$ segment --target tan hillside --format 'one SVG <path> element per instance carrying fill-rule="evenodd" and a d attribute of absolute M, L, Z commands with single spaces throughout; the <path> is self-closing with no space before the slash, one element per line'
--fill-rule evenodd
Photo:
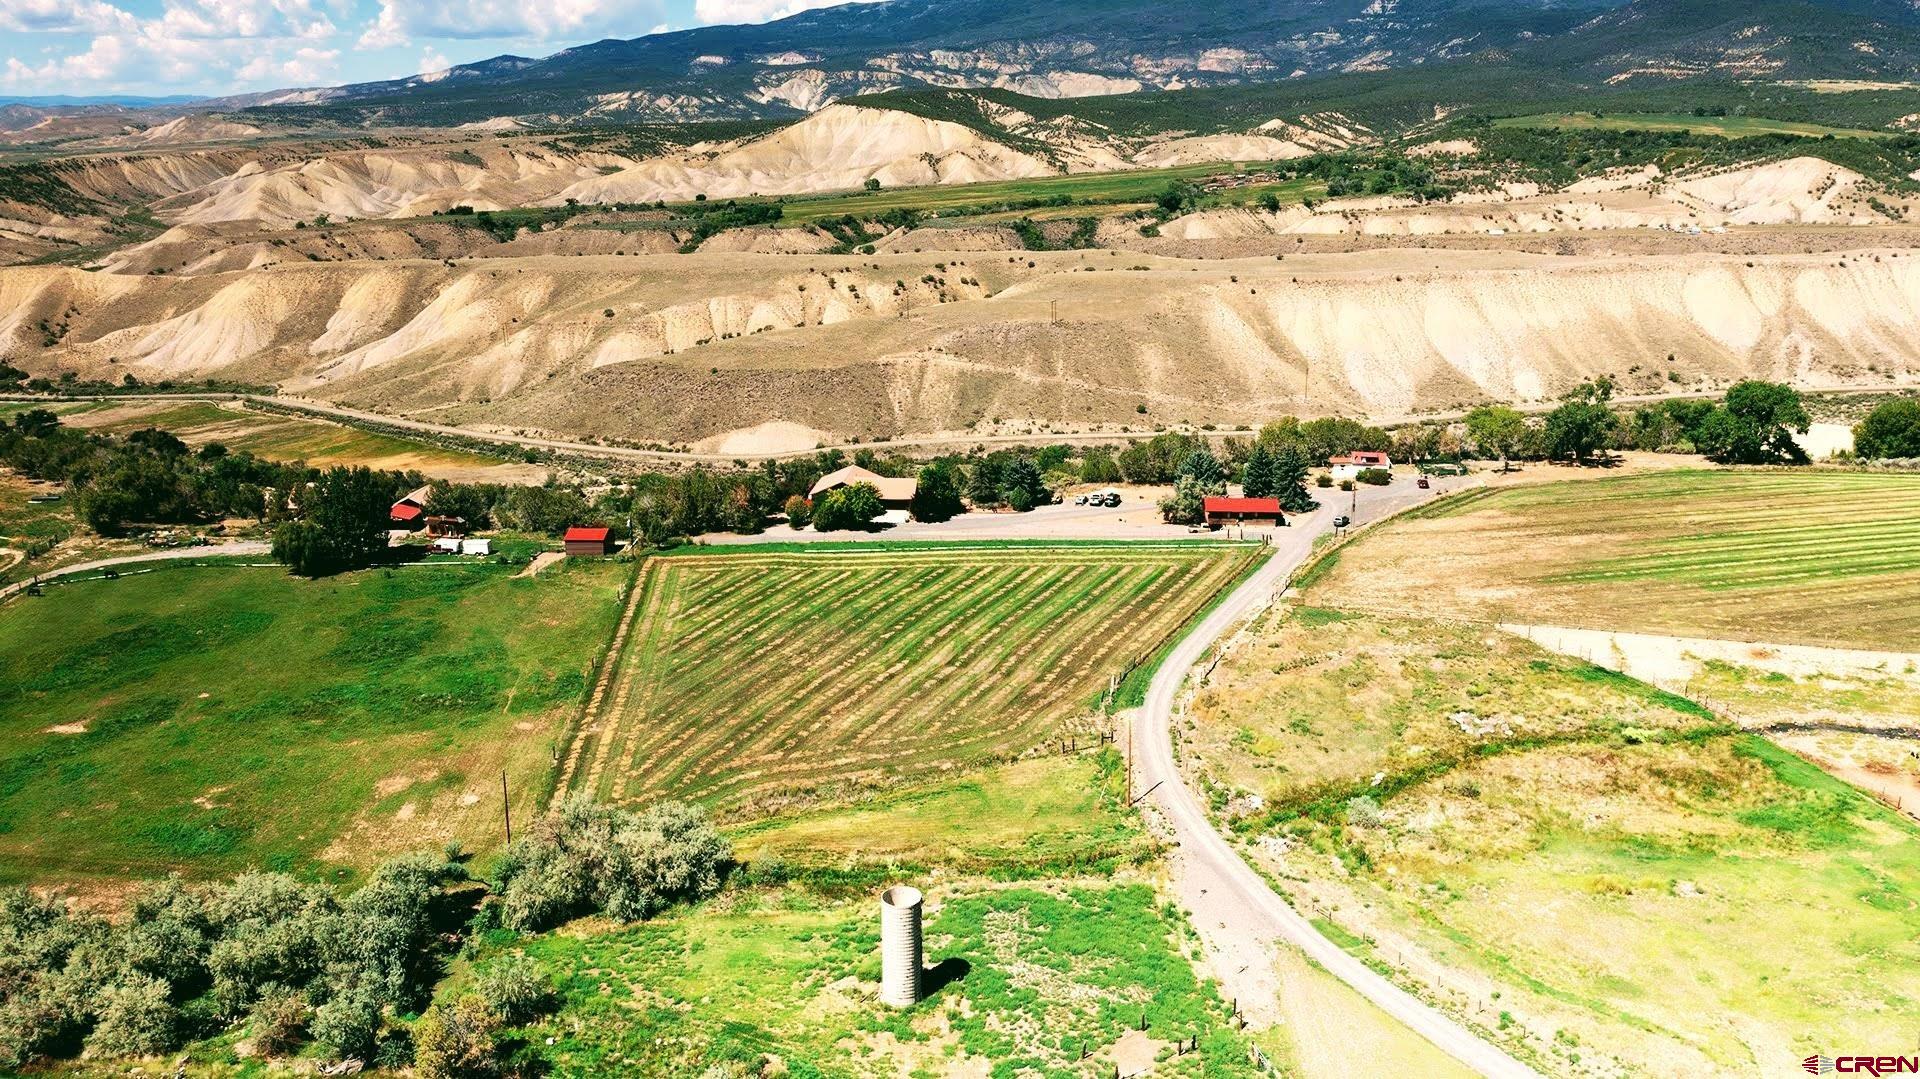
<path fill-rule="evenodd" d="M 703 194 L 710 198 L 804 193 L 861 187 L 870 178 L 887 187 L 974 182 L 1056 174 L 1059 170 L 1041 158 L 1014 150 L 960 124 L 924 118 L 897 111 L 834 104 L 789 127 L 703 160 L 689 158 L 640 162 L 617 173 L 585 179 L 561 191 L 555 199 L 571 197 L 587 203 L 681 201 Z"/>
<path fill-rule="evenodd" d="M 187 278 L 93 274 L 55 267 L 0 270 L 0 344 L 34 370 L 72 369 L 97 377 L 222 376 L 279 382 L 298 392 L 384 410 L 430 409 L 442 421 L 689 442 L 776 421 L 847 435 L 896 435 L 962 429 L 986 419 L 1011 417 L 1070 423 L 1244 422 L 1286 412 L 1397 415 L 1491 400 L 1542 401 L 1590 374 L 1613 373 L 1630 393 L 1707 389 L 1753 375 L 1814 386 L 1920 378 L 1920 261 L 1902 252 L 1754 257 L 1685 255 L 1627 260 L 1411 250 L 1197 262 L 1104 251 L 839 256 L 739 254 L 505 258 L 449 267 L 437 262 L 284 263 L 267 269 Z M 71 329 L 48 349 L 36 323 L 50 317 Z"/>

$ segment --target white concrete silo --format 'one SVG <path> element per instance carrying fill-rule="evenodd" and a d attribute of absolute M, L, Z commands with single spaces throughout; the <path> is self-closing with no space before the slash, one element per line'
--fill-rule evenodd
<path fill-rule="evenodd" d="M 905 885 L 896 885 L 885 890 L 880 896 L 882 969 L 881 1002 L 894 1007 L 910 1007 L 920 998 L 923 957 L 922 918 L 923 895 L 918 889 Z"/>

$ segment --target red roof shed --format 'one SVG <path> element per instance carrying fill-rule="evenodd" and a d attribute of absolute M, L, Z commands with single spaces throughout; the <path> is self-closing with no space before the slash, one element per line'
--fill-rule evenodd
<path fill-rule="evenodd" d="M 394 503 L 391 508 L 390 515 L 392 521 L 405 524 L 409 524 L 418 521 L 422 516 L 424 512 L 423 508 L 411 502 L 403 501 Z"/>
<path fill-rule="evenodd" d="M 566 554 L 570 556 L 591 556 L 608 554 L 611 544 L 610 529 L 606 527 L 594 527 L 574 526 L 568 528 L 563 537 Z"/>
<path fill-rule="evenodd" d="M 1266 520 L 1278 523 L 1281 518 L 1281 508 L 1278 498 L 1267 497 L 1263 498 L 1208 496 L 1203 499 L 1204 516 L 1209 524 L 1229 521 Z"/>

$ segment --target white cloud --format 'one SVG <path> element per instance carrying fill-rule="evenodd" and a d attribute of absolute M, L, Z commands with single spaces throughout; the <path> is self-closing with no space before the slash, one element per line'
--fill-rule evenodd
<path fill-rule="evenodd" d="M 23 32 L 102 33 L 131 31 L 137 27 L 139 21 L 129 13 L 102 0 L 8 0 L 0 9 L 0 31 Z"/>
<path fill-rule="evenodd" d="M 844 3 L 848 0 L 696 0 L 695 13 L 697 20 L 704 24 L 760 23 L 786 17 L 807 10 Z"/>
<path fill-rule="evenodd" d="M 337 49 L 324 49 L 312 47 L 300 47 L 289 56 L 258 56 L 235 72 L 235 78 L 246 84 L 271 84 L 277 87 L 290 86 L 308 86 L 328 80 L 335 70 L 340 53 Z"/>
<path fill-rule="evenodd" d="M 639 34 L 644 27 L 658 21 L 664 11 L 659 0 L 546 0 L 538 5 L 519 0 L 381 0 L 379 13 L 365 28 L 358 41 L 359 48 L 374 49 L 409 43 L 413 36 L 460 39 L 517 38 L 533 41 L 571 40 L 602 35 Z"/>
<path fill-rule="evenodd" d="M 0 85 L 79 88 L 97 91 L 140 85 L 203 89 L 233 88 L 243 84 L 313 83 L 330 77 L 340 53 L 324 45 L 339 32 L 325 5 L 338 5 L 341 0 L 166 0 L 158 17 L 141 19 L 99 0 L 5 0 L 0 12 L 0 30 L 30 27 L 39 32 L 93 32 L 86 49 L 31 64 L 9 56 L 0 72 Z"/>

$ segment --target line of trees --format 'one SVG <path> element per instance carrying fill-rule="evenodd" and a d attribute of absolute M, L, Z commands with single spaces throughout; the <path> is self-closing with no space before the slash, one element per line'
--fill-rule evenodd
<path fill-rule="evenodd" d="M 1804 464 L 1809 460 L 1793 435 L 1806 433 L 1812 422 L 1799 393 L 1790 386 L 1758 380 L 1743 381 L 1730 388 L 1720 402 L 1678 399 L 1643 405 L 1625 414 L 1613 405 L 1614 383 L 1606 376 L 1580 384 L 1563 396 L 1562 403 L 1537 422 L 1506 406 L 1482 406 L 1465 416 L 1466 444 L 1459 448 L 1490 460 L 1563 460 L 1585 462 L 1621 449 L 1702 454 L 1718 462 L 1738 464 Z"/>
<path fill-rule="evenodd" d="M 272 461 L 212 443 L 195 452 L 174 435 L 151 427 L 122 436 L 86 432 L 63 426 L 55 413 L 31 408 L 0 427 L 0 462 L 28 477 L 65 484 L 78 517 L 97 532 L 114 536 L 142 524 L 195 525 L 231 516 L 280 522 L 301 516 L 303 506 L 315 505 L 307 485 L 321 483 L 329 474 L 303 464 Z M 361 481 L 379 490 L 383 499 L 376 519 L 384 527 L 388 505 L 401 494 L 424 481 L 418 473 L 370 472 Z"/>

